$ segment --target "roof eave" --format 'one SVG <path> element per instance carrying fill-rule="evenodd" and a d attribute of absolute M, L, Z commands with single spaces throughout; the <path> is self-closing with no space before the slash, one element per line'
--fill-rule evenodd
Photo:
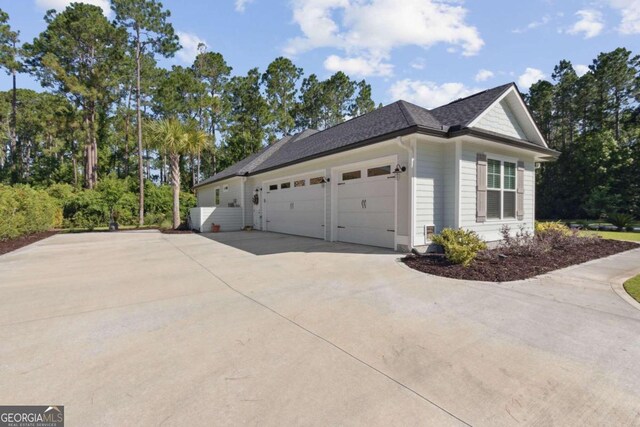
<path fill-rule="evenodd" d="M 559 158 L 561 152 L 524 140 L 505 136 L 493 132 L 469 128 L 465 128 L 449 132 L 449 137 L 471 136 L 490 141 L 495 142 L 514 147 L 521 148 L 547 155 L 553 159 Z"/>

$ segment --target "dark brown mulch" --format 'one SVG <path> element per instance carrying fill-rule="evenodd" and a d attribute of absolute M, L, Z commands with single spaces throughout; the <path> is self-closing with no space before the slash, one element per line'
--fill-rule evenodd
<path fill-rule="evenodd" d="M 43 232 L 35 233 L 8 240 L 0 241 L 0 255 L 8 253 L 46 238 L 59 233 L 56 231 L 47 231 Z"/>
<path fill-rule="evenodd" d="M 604 239 L 594 239 L 576 250 L 568 251 L 553 251 L 539 256 L 516 256 L 500 257 L 501 249 L 493 249 L 481 254 L 467 267 L 450 263 L 443 255 L 433 255 L 419 256 L 409 255 L 401 260 L 411 268 L 430 274 L 457 279 L 480 281 L 502 282 L 526 279 L 555 270 L 601 258 L 625 251 L 640 248 L 638 244 L 630 242 Z"/>

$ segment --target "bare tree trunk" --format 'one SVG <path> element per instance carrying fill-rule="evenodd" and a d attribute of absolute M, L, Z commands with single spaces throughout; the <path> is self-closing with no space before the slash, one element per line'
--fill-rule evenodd
<path fill-rule="evenodd" d="M 171 175 L 171 179 L 173 190 L 173 228 L 176 229 L 180 226 L 180 205 L 179 201 L 180 191 L 180 169 L 179 165 L 180 161 L 180 155 L 173 153 L 169 154 L 170 159 Z"/>
<path fill-rule="evenodd" d="M 201 153 L 202 152 L 198 151 L 197 160 L 197 178 L 195 183 L 197 184 L 200 180 L 201 174 Z"/>
<path fill-rule="evenodd" d="M 129 86 L 129 90 L 127 102 L 126 106 L 125 121 L 125 176 L 129 176 L 130 170 L 129 140 L 130 120 L 130 114 L 129 114 L 131 106 L 131 99 L 133 90 L 131 86 Z"/>
<path fill-rule="evenodd" d="M 18 147 L 17 134 L 16 127 L 17 129 L 17 95 L 16 74 L 16 70 L 12 69 L 12 94 L 11 109 L 10 132 L 10 143 L 12 160 L 13 166 L 16 170 L 16 176 L 22 176 L 21 147 Z M 14 51 L 15 49 L 15 41 L 14 43 Z"/>
<path fill-rule="evenodd" d="M 144 186 L 143 163 L 142 130 L 141 103 L 141 55 L 140 32 L 140 28 L 136 24 L 136 105 L 137 123 L 138 139 L 137 143 L 138 147 L 138 159 L 139 191 L 139 225 L 144 226 Z"/>

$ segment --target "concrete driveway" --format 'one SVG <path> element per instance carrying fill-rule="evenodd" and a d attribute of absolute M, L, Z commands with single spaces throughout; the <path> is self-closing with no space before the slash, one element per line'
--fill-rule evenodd
<path fill-rule="evenodd" d="M 155 232 L 58 235 L 0 258 L 0 404 L 64 404 L 68 425 L 493 425 L 640 425 L 640 311 L 613 292 L 609 282 L 640 272 L 640 249 L 531 280 L 500 285 L 457 281 L 424 275 L 397 263 L 398 255 L 384 250 L 260 232 L 223 233 L 214 235 L 165 235 Z"/>

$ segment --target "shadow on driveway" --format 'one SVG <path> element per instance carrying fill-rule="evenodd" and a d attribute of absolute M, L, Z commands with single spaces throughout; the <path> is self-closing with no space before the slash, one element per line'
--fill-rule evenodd
<path fill-rule="evenodd" d="M 364 254 L 400 254 L 389 249 L 362 245 L 338 242 L 330 242 L 318 239 L 277 233 L 258 231 L 248 231 L 225 232 L 215 233 L 201 233 L 200 236 L 255 255 L 267 255 L 291 252 L 318 253 L 341 253 Z"/>

